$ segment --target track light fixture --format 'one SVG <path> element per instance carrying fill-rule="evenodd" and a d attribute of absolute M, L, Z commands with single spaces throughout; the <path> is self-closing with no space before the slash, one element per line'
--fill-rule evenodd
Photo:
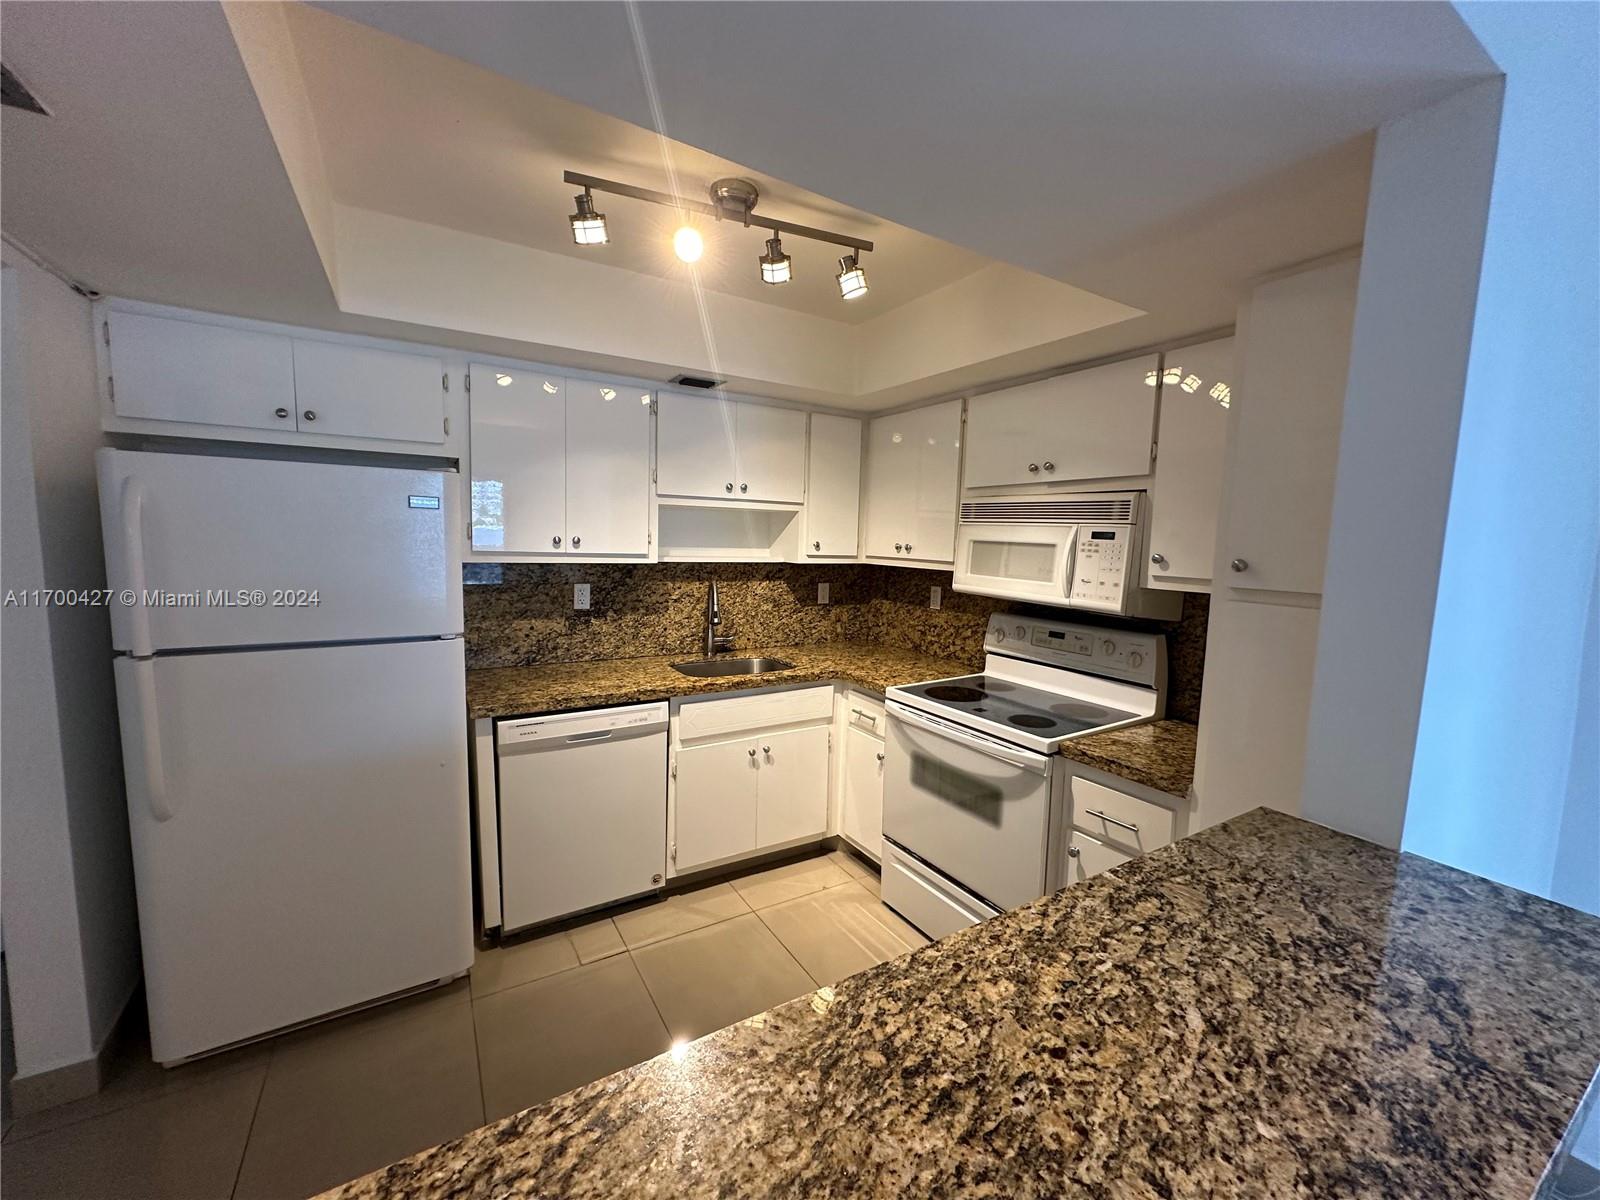
<path fill-rule="evenodd" d="M 766 251 L 759 259 L 762 279 L 765 283 L 774 285 L 788 283 L 792 276 L 791 256 L 783 251 L 780 237 L 776 234 L 766 242 Z"/>
<path fill-rule="evenodd" d="M 575 243 L 579 245 L 602 245 L 608 242 L 608 233 L 605 215 L 595 211 L 590 191 L 586 187 L 584 192 L 576 196 L 576 212 L 569 218 Z"/>
<path fill-rule="evenodd" d="M 855 299 L 866 294 L 869 288 L 865 271 L 859 264 L 859 254 L 854 253 L 843 257 L 839 260 L 840 268 L 837 278 L 842 299 L 847 301 Z"/>
<path fill-rule="evenodd" d="M 856 299 L 868 291 L 866 275 L 858 256 L 875 248 L 872 242 L 847 235 L 754 214 L 760 194 L 756 184 L 740 178 L 720 178 L 709 186 L 710 203 L 702 203 L 665 193 L 566 170 L 564 180 L 585 189 L 577 198 L 577 212 L 570 218 L 575 242 L 580 245 L 600 245 L 608 241 L 604 215 L 593 211 L 592 189 L 675 208 L 684 216 L 701 215 L 720 221 L 727 219 L 737 220 L 742 226 L 766 229 L 773 235 L 766 240 L 766 252 L 758 257 L 763 282 L 776 285 L 789 282 L 793 278 L 792 257 L 782 249 L 782 233 L 841 246 L 850 252 L 840 260 L 838 279 L 842 299 Z M 704 244 L 701 233 L 687 222 L 674 233 L 674 249 L 680 259 L 691 263 L 700 259 Z"/>

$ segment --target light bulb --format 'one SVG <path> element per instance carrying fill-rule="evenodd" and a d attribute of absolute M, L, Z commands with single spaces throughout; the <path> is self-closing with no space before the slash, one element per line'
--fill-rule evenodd
<path fill-rule="evenodd" d="M 673 248 L 678 258 L 685 263 L 694 263 L 701 258 L 704 248 L 703 239 L 699 232 L 691 226 L 685 225 L 677 230 L 673 237 Z"/>
<path fill-rule="evenodd" d="M 859 263 L 859 257 L 856 253 L 840 258 L 840 271 L 836 277 L 841 293 L 841 298 L 848 301 L 866 294 L 868 290 L 866 273 Z"/>
<path fill-rule="evenodd" d="M 586 192 L 575 197 L 576 211 L 569 219 L 575 243 L 579 245 L 604 245 L 609 241 L 605 215 L 595 211 L 591 195 Z"/>

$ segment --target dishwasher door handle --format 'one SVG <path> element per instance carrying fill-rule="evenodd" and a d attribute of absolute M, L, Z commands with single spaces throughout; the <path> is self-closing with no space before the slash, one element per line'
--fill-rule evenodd
<path fill-rule="evenodd" d="M 611 739 L 614 734 L 615 730 L 599 730 L 586 733 L 576 734 L 569 736 L 565 739 L 565 744 L 578 744 L 603 741 Z"/>

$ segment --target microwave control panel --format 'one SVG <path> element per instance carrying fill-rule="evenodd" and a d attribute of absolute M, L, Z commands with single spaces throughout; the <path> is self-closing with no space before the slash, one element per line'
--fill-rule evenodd
<path fill-rule="evenodd" d="M 1083 526 L 1078 527 L 1069 600 L 1075 606 L 1120 614 L 1124 609 L 1130 569 L 1134 556 L 1132 545 L 1132 527 L 1127 525 Z"/>

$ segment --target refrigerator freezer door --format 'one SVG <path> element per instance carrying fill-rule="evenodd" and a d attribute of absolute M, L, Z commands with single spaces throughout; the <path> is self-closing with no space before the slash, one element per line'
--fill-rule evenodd
<path fill-rule="evenodd" d="M 455 635 L 462 631 L 458 536 L 459 486 L 455 472 L 102 449 L 97 456 L 114 646 L 137 656 L 172 649 L 300 644 Z M 125 589 L 134 592 L 134 604 L 119 599 Z"/>
<path fill-rule="evenodd" d="M 433 641 L 117 659 L 116 670 L 153 1054 L 168 1063 L 469 970 L 473 956 L 462 641 Z"/>

